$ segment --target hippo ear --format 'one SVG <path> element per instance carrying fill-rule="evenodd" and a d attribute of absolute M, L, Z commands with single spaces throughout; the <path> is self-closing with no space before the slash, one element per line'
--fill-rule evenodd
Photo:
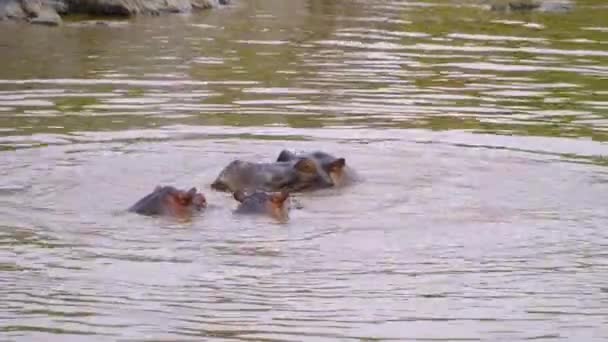
<path fill-rule="evenodd" d="M 188 196 L 193 197 L 194 197 L 195 194 L 196 196 L 197 191 L 196 187 L 193 187 L 187 192 Z"/>
<path fill-rule="evenodd" d="M 153 192 L 157 192 L 161 190 L 162 190 L 163 187 L 161 185 L 157 185 L 154 189 Z"/>
<path fill-rule="evenodd" d="M 279 155 L 277 159 L 277 162 L 282 162 L 289 161 L 295 159 L 296 159 L 296 155 L 293 153 L 287 150 L 282 150 Z"/>
<path fill-rule="evenodd" d="M 303 158 L 298 161 L 294 166 L 296 170 L 306 173 L 315 173 L 317 172 L 317 168 L 315 162 L 311 159 L 307 158 Z"/>
<path fill-rule="evenodd" d="M 280 192 L 274 193 L 271 195 L 271 201 L 274 203 L 278 204 L 282 204 L 289 197 L 289 193 L 284 191 Z"/>
<path fill-rule="evenodd" d="M 329 164 L 329 169 L 332 170 L 338 170 L 344 168 L 345 164 L 345 159 L 343 158 L 339 158 Z"/>
<path fill-rule="evenodd" d="M 234 199 L 242 203 L 246 197 L 245 193 L 243 191 L 239 190 L 233 193 L 233 195 Z"/>

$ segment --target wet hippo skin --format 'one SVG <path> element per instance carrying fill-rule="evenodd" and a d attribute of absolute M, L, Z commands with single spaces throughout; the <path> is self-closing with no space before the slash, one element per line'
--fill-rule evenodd
<path fill-rule="evenodd" d="M 354 172 L 350 169 L 346 167 L 346 162 L 345 158 L 336 157 L 328 153 L 321 151 L 303 152 L 297 153 L 286 150 L 282 150 L 277 158 L 277 162 L 298 161 L 296 160 L 309 159 L 315 162 L 315 167 L 321 172 L 325 174 L 321 176 L 331 180 L 332 186 L 345 185 L 348 181 L 352 181 L 355 177 Z"/>
<path fill-rule="evenodd" d="M 205 208 L 207 205 L 206 199 L 202 193 L 198 193 L 196 188 L 192 188 L 187 191 L 180 190 L 170 186 L 157 186 L 151 193 L 142 198 L 127 210 L 142 215 L 152 216 L 157 215 L 179 217 L 186 217 Z"/>
<path fill-rule="evenodd" d="M 222 170 L 211 186 L 214 190 L 235 192 L 240 191 L 285 191 L 292 192 L 309 190 L 330 187 L 334 184 L 327 173 L 320 169 L 315 161 L 309 158 L 301 158 L 296 160 L 283 161 L 267 163 L 257 163 L 240 160 L 236 160 L 232 162 Z"/>
<path fill-rule="evenodd" d="M 289 197 L 289 193 L 285 192 L 273 192 L 271 193 L 258 191 L 248 194 L 242 191 L 236 191 L 233 195 L 236 200 L 240 203 L 235 212 L 237 214 L 250 214 L 267 215 L 281 221 L 284 221 L 288 219 L 289 208 L 285 203 Z"/>

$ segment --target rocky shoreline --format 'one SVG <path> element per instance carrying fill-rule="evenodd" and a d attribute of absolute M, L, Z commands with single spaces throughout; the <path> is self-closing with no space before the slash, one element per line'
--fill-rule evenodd
<path fill-rule="evenodd" d="M 62 23 L 61 15 L 79 14 L 126 17 L 143 14 L 148 15 L 158 15 L 164 13 L 187 13 L 193 11 L 208 9 L 227 4 L 229 0 L 0 0 L 0 20 L 10 19 L 24 21 L 34 24 L 56 26 Z"/>

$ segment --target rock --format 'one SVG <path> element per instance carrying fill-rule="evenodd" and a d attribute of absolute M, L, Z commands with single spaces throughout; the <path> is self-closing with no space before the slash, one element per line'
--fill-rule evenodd
<path fill-rule="evenodd" d="M 21 0 L 21 6 L 24 11 L 29 17 L 36 17 L 41 10 L 43 5 L 42 0 Z"/>
<path fill-rule="evenodd" d="M 65 0 L 47 0 L 48 5 L 54 9 L 58 14 L 67 14 L 68 12 L 68 6 Z"/>
<path fill-rule="evenodd" d="M 214 7 L 214 5 L 211 1 L 207 0 L 193 0 L 192 2 L 192 6 L 193 8 L 198 10 L 209 9 Z"/>
<path fill-rule="evenodd" d="M 188 12 L 192 10 L 192 4 L 190 0 L 166 0 L 165 2 L 166 4 L 158 9 L 159 12 L 163 12 L 182 13 Z"/>
<path fill-rule="evenodd" d="M 21 6 L 24 11 L 27 15 L 28 19 L 30 23 L 43 25 L 54 26 L 61 24 L 61 18 L 55 10 L 49 3 L 48 1 L 38 0 L 21 0 Z"/>
<path fill-rule="evenodd" d="M 0 0 L 0 19 L 13 19 L 26 20 L 33 24 L 58 25 L 62 22 L 59 14 L 83 14 L 105 16 L 130 16 L 144 14 L 157 15 L 164 12 L 175 13 L 185 13 L 195 10 L 207 9 L 227 4 L 229 0 Z"/>
<path fill-rule="evenodd" d="M 538 9 L 540 12 L 559 13 L 564 13 L 573 10 L 574 6 L 573 2 L 566 0 L 560 1 L 543 1 Z"/>
<path fill-rule="evenodd" d="M 0 19 L 8 19 L 28 20 L 30 23 L 55 26 L 61 24 L 61 19 L 53 6 L 48 1 L 42 0 L 0 0 Z"/>
<path fill-rule="evenodd" d="M 191 3 L 192 3 L 192 7 L 196 9 L 208 9 L 221 6 L 222 5 L 227 5 L 231 2 L 228 0 L 192 0 Z"/>
<path fill-rule="evenodd" d="M 518 11 L 527 11 L 535 9 L 540 6 L 540 0 L 495 0 L 491 2 L 491 9 L 495 11 L 503 12 Z"/>
<path fill-rule="evenodd" d="M 67 0 L 68 9 L 69 13 L 84 13 L 94 15 L 126 16 L 136 14 L 138 11 L 137 1 L 115 0 Z"/>
<path fill-rule="evenodd" d="M 511 12 L 521 12 L 534 11 L 554 13 L 565 12 L 572 10 L 574 4 L 569 0 L 489 0 L 490 8 L 493 11 L 510 13 Z"/>
<path fill-rule="evenodd" d="M 26 13 L 23 10 L 19 1 L 15 0 L 0 0 L 0 20 L 7 19 L 23 19 L 27 17 Z"/>
<path fill-rule="evenodd" d="M 54 8 L 48 5 L 44 5 L 38 10 L 37 15 L 29 20 L 30 23 L 35 24 L 51 26 L 59 26 L 62 22 L 61 18 Z"/>
<path fill-rule="evenodd" d="M 227 4 L 228 0 L 67 0 L 69 11 L 75 13 L 82 13 L 98 15 L 125 16 L 131 16 L 141 14 L 152 14 L 154 15 L 165 12 L 176 13 L 185 13 L 189 12 L 193 9 L 208 9 L 216 6 L 220 4 Z"/>
<path fill-rule="evenodd" d="M 128 26 L 128 21 L 118 20 L 84 20 L 68 23 L 64 24 L 71 27 L 98 27 L 119 28 Z"/>

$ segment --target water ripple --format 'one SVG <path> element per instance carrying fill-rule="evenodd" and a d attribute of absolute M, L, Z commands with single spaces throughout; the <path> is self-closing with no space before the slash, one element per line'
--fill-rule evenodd
<path fill-rule="evenodd" d="M 465 4 L 431 1 L 275 1 L 237 2 L 212 13 L 144 18 L 108 23 L 109 28 L 90 21 L 67 23 L 60 30 L 6 25 L 0 43 L 0 193 L 0 283 L 2 336 L 11 340 L 217 340 L 288 341 L 313 340 L 377 340 L 456 341 L 561 339 L 593 341 L 605 339 L 608 292 L 605 282 L 608 239 L 606 232 L 608 128 L 605 79 L 608 74 L 605 19 L 608 8 L 580 2 L 570 14 L 504 14 L 487 11 L 475 1 Z M 236 205 L 230 195 L 211 191 L 208 186 L 222 167 L 235 158 L 270 161 L 284 148 L 304 150 L 323 149 L 345 157 L 362 179 L 350 187 L 294 195 L 290 222 L 278 225 L 268 218 L 237 218 L 232 212 Z M 124 210 L 159 183 L 198 188 L 206 194 L 211 207 L 189 221 L 139 217 Z"/>

